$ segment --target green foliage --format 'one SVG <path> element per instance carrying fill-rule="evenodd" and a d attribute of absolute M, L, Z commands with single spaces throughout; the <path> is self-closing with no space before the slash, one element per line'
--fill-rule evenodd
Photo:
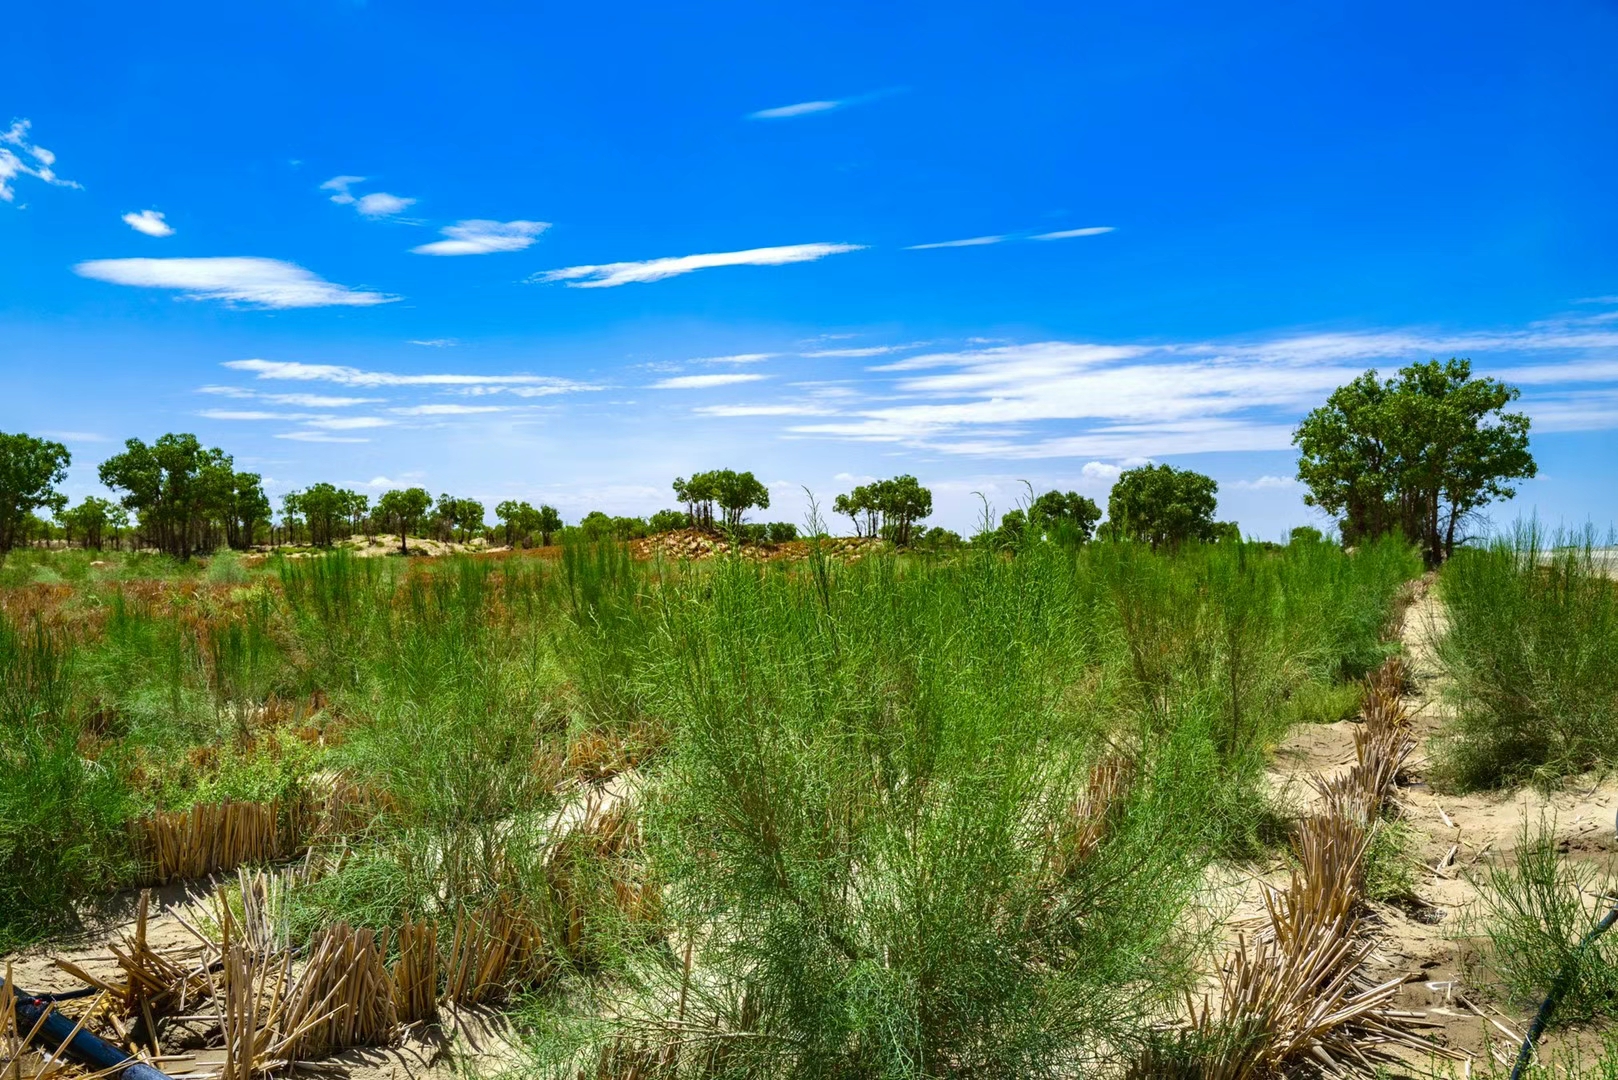
<path fill-rule="evenodd" d="M 1160 547 L 1176 547 L 1193 540 L 1211 541 L 1217 536 L 1213 515 L 1216 507 L 1217 483 L 1211 478 L 1190 470 L 1179 470 L 1167 465 L 1149 465 L 1123 471 L 1113 486 L 1108 501 L 1108 527 L 1113 538 L 1149 543 L 1154 550 Z"/>
<path fill-rule="evenodd" d="M 0 433 L 0 558 L 26 538 L 23 534 L 35 510 L 47 507 L 59 513 L 66 504 L 65 497 L 56 492 L 55 486 L 64 480 L 71 455 L 61 443 L 20 434 Z"/>
<path fill-rule="evenodd" d="M 433 527 L 440 540 L 457 540 L 464 542 L 485 529 L 485 511 L 481 502 L 468 498 L 458 498 L 441 493 L 433 513 Z"/>
<path fill-rule="evenodd" d="M 150 543 L 166 554 L 182 558 L 213 548 L 217 534 L 237 510 L 239 478 L 253 475 L 235 473 L 231 456 L 216 448 L 204 448 L 193 434 L 164 434 L 149 446 L 136 437 L 125 441 L 126 450 L 103 461 L 98 468 L 98 477 L 105 486 L 125 492 L 121 505 L 138 514 L 140 528 Z"/>
<path fill-rule="evenodd" d="M 541 546 L 548 546 L 552 535 L 563 528 L 563 523 L 555 507 L 544 505 L 537 510 L 526 502 L 507 500 L 497 505 L 495 509 L 496 516 L 502 523 L 507 547 L 520 543 L 527 547 L 537 538 Z"/>
<path fill-rule="evenodd" d="M 690 526 L 691 520 L 689 515 L 684 511 L 669 509 L 656 511 L 648 521 L 648 533 L 655 535 L 684 529 Z"/>
<path fill-rule="evenodd" d="M 1310 489 L 1305 501 L 1339 518 L 1344 541 L 1351 544 L 1396 530 L 1420 541 L 1430 567 L 1452 555 L 1465 520 L 1488 502 L 1512 497 L 1516 489 L 1509 481 L 1535 476 L 1537 469 L 1528 449 L 1529 417 L 1503 410 L 1520 396 L 1518 389 L 1488 377 L 1473 378 L 1468 359 L 1410 364 L 1385 381 L 1372 369 L 1336 391 L 1301 422 L 1292 439 L 1300 451 L 1298 476 Z"/>
<path fill-rule="evenodd" d="M 128 514 L 122 507 L 95 496 L 86 496 L 78 506 L 58 512 L 58 519 L 62 522 L 68 543 L 77 534 L 83 547 L 101 550 L 108 530 L 113 531 L 115 541 L 120 531 L 128 525 Z"/>
<path fill-rule="evenodd" d="M 856 487 L 853 492 L 836 496 L 833 505 L 834 512 L 848 516 L 853 520 L 858 536 L 882 536 L 900 547 L 909 546 L 914 524 L 932 513 L 932 493 L 911 475 L 902 475 L 893 479 L 876 481 Z"/>
<path fill-rule="evenodd" d="M 1556 1026 L 1618 1015 L 1618 935 L 1602 935 L 1581 953 L 1579 945 L 1612 904 L 1618 884 L 1610 867 L 1561 856 L 1551 823 L 1542 819 L 1534 829 L 1524 820 L 1513 862 L 1496 862 L 1479 878 L 1479 908 L 1472 917 L 1470 930 L 1488 943 L 1482 961 L 1519 1004 L 1536 1007 L 1565 969 L 1571 973 L 1567 991 L 1551 1020 Z"/>
<path fill-rule="evenodd" d="M 777 544 L 793 541 L 798 538 L 798 529 L 795 524 L 788 522 L 773 522 L 768 525 L 768 541 Z"/>
<path fill-rule="evenodd" d="M 1395 819 L 1380 819 L 1372 823 L 1371 836 L 1364 857 L 1363 867 L 1365 896 L 1373 901 L 1388 902 L 1407 899 L 1413 896 L 1420 864 L 1417 849 L 1419 835 L 1405 822 Z"/>
<path fill-rule="evenodd" d="M 432 505 L 431 495 L 424 489 L 418 487 L 400 490 L 391 490 L 382 494 L 377 502 L 376 515 L 388 525 L 389 529 L 399 535 L 401 554 L 408 554 L 407 537 L 409 532 L 418 528 Z"/>
<path fill-rule="evenodd" d="M 1528 525 L 1482 549 L 1462 549 L 1445 567 L 1439 582 L 1448 613 L 1448 627 L 1438 644 L 1438 655 L 1450 677 L 1458 716 L 1440 743 L 1441 780 L 1457 788 L 1491 787 L 1533 780 L 1545 783 L 1618 761 L 1618 595 L 1618 587 L 1589 535 L 1550 547 L 1536 526 Z"/>
<path fill-rule="evenodd" d="M 730 531 L 741 525 L 744 514 L 749 508 L 768 509 L 770 502 L 768 488 L 751 473 L 724 469 L 692 474 L 691 479 L 677 478 L 672 484 L 677 499 L 686 504 L 689 519 L 697 528 L 712 529 L 715 521 L 714 510 L 716 505 L 723 513 L 722 522 Z"/>
<path fill-rule="evenodd" d="M 368 497 L 346 489 L 340 489 L 329 483 L 315 483 L 303 491 L 293 491 L 283 497 L 283 516 L 288 521 L 302 519 L 310 544 L 329 548 L 334 541 L 348 537 L 368 513 Z"/>

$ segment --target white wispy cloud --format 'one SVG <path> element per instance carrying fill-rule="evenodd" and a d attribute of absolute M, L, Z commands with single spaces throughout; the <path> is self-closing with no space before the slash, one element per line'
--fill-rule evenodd
<path fill-rule="evenodd" d="M 509 406 L 487 405 L 436 404 L 421 405 L 393 408 L 389 410 L 393 414 L 405 416 L 434 416 L 465 415 L 506 412 L 511 410 Z"/>
<path fill-rule="evenodd" d="M 1233 488 L 1247 490 L 1283 490 L 1301 486 L 1299 481 L 1293 476 L 1263 475 L 1254 479 L 1248 480 L 1244 479 L 1232 482 L 1229 486 Z"/>
<path fill-rule="evenodd" d="M 368 179 L 364 176 L 346 175 L 340 175 L 327 180 L 319 186 L 319 190 L 332 191 L 330 201 L 342 205 L 351 205 L 356 202 L 356 198 L 349 190 L 351 186 L 363 183 Z"/>
<path fill-rule="evenodd" d="M 767 377 L 763 375 L 754 373 L 724 373 L 678 376 L 664 379 L 652 384 L 653 389 L 699 389 L 760 381 Z"/>
<path fill-rule="evenodd" d="M 45 437 L 66 442 L 82 442 L 101 443 L 111 441 L 110 437 L 99 433 L 69 430 L 43 430 L 38 433 Z"/>
<path fill-rule="evenodd" d="M 800 353 L 801 356 L 813 358 L 867 358 L 920 347 L 927 343 L 913 343 L 905 345 L 888 345 L 861 347 L 822 349 Z"/>
<path fill-rule="evenodd" d="M 969 238 L 947 241 L 917 244 L 908 246 L 905 250 L 922 250 L 984 246 L 998 244 L 1006 240 L 1008 236 L 1002 235 L 987 235 Z"/>
<path fill-rule="evenodd" d="M 438 338 L 436 339 L 411 339 L 408 343 L 419 346 L 439 348 L 459 346 L 459 340 L 452 338 Z"/>
<path fill-rule="evenodd" d="M 206 385 L 196 389 L 199 393 L 236 398 L 261 400 L 274 404 L 298 406 L 309 408 L 340 408 L 381 401 L 381 398 L 324 395 L 303 393 L 265 393 L 242 387 L 223 385 Z"/>
<path fill-rule="evenodd" d="M 461 256 L 520 251 L 530 247 L 542 232 L 551 227 L 549 222 L 521 220 L 505 222 L 472 218 L 439 230 L 446 239 L 420 245 L 411 249 L 412 253 L 437 256 Z"/>
<path fill-rule="evenodd" d="M 164 212 L 149 209 L 143 211 L 126 213 L 120 218 L 133 229 L 146 235 L 159 238 L 171 236 L 176 230 L 166 222 Z"/>
<path fill-rule="evenodd" d="M 829 256 L 863 249 L 864 245 L 840 243 L 812 243 L 751 249 L 740 251 L 669 257 L 640 261 L 578 266 L 542 272 L 528 279 L 540 283 L 565 282 L 572 287 L 588 288 L 613 287 L 633 283 L 650 282 L 706 269 L 743 265 L 774 266 L 818 260 Z"/>
<path fill-rule="evenodd" d="M 403 197 L 384 192 L 375 192 L 360 197 L 355 204 L 356 211 L 365 217 L 376 218 L 394 216 L 418 201 L 413 198 Z"/>
<path fill-rule="evenodd" d="M 461 373 L 407 374 L 366 370 L 342 365 L 314 364 L 292 361 L 276 361 L 255 358 L 223 362 L 224 367 L 253 374 L 261 380 L 322 381 L 357 387 L 411 386 L 434 386 L 450 388 L 500 388 L 505 392 L 535 391 L 535 395 L 601 389 L 597 386 L 559 377 L 522 374 L 492 375 Z"/>
<path fill-rule="evenodd" d="M 1473 356 L 1475 372 L 1502 376 L 1526 388 L 1522 407 L 1544 431 L 1618 426 L 1618 388 L 1591 384 L 1618 384 L 1618 364 L 1603 355 L 1618 347 L 1618 332 L 1550 321 L 1524 329 L 1447 335 L 1413 330 L 1302 334 L 1254 341 L 1117 344 L 1050 341 L 963 349 L 911 357 L 869 369 L 892 380 L 862 387 L 863 401 L 847 403 L 837 417 L 790 427 L 794 434 L 897 443 L 946 453 L 1015 459 L 1080 456 L 1113 459 L 1214 451 L 1287 449 L 1298 417 L 1369 366 L 1394 367 L 1432 356 Z"/>
<path fill-rule="evenodd" d="M 388 418 L 373 416 L 327 416 L 312 418 L 304 421 L 309 427 L 326 430 L 359 430 L 392 426 L 397 422 Z"/>
<path fill-rule="evenodd" d="M 905 87 L 891 87 L 846 98 L 809 100 L 760 110 L 746 114 L 745 119 L 754 120 L 781 120 L 823 113 L 868 103 L 906 92 Z"/>
<path fill-rule="evenodd" d="M 203 258 L 135 258 L 92 260 L 77 264 L 73 269 L 81 276 L 120 285 L 176 290 L 189 299 L 214 299 L 274 309 L 332 306 L 371 306 L 396 301 L 399 297 L 331 283 L 299 265 L 274 259 L 254 257 L 207 257 Z"/>
<path fill-rule="evenodd" d="M 748 119 L 785 119 L 835 110 L 846 103 L 842 100 L 814 100 L 759 110 L 746 115 Z"/>
<path fill-rule="evenodd" d="M 1115 231 L 1115 227 L 1109 226 L 1077 228 L 1037 234 L 1030 238 L 1037 240 L 1054 240 L 1095 236 Z"/>
<path fill-rule="evenodd" d="M 743 365 L 761 362 L 776 357 L 778 353 L 746 353 L 732 355 L 695 358 L 689 362 L 711 365 Z"/>
<path fill-rule="evenodd" d="M 782 416 L 815 416 L 834 415 L 834 410 L 812 403 L 779 403 L 775 404 L 745 404 L 696 406 L 692 411 L 697 414 L 716 417 L 733 418 Z"/>
<path fill-rule="evenodd" d="M 371 440 L 363 437 L 340 436 L 318 431 L 294 431 L 290 432 L 278 433 L 273 437 L 280 439 L 307 442 L 326 443 L 351 444 L 366 443 Z"/>
<path fill-rule="evenodd" d="M 59 177 L 54 170 L 56 158 L 52 152 L 32 142 L 30 136 L 31 122 L 26 119 L 14 119 L 8 129 L 0 133 L 0 201 L 11 202 L 15 200 L 14 180 L 20 176 L 32 177 L 54 186 L 82 189 L 82 184 Z"/>

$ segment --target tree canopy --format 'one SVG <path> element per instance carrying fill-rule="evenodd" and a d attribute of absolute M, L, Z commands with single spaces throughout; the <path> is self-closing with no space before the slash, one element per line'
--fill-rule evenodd
<path fill-rule="evenodd" d="M 267 516 L 268 506 L 257 474 L 235 472 L 231 456 L 217 448 L 204 448 L 194 434 L 163 434 L 150 445 L 135 437 L 126 441 L 125 450 L 101 463 L 97 474 L 105 486 L 123 492 L 120 505 L 137 513 L 139 524 L 148 541 L 164 552 L 182 558 L 213 546 L 221 530 L 228 541 L 246 547 L 253 523 Z"/>
<path fill-rule="evenodd" d="M 1174 547 L 1191 540 L 1212 541 L 1222 533 L 1213 516 L 1217 505 L 1217 482 L 1204 474 L 1160 464 L 1143 466 L 1123 471 L 1111 490 L 1108 502 L 1109 529 L 1117 538 L 1149 543 L 1154 550 L 1160 547 Z"/>
<path fill-rule="evenodd" d="M 839 495 L 833 501 L 833 511 L 852 518 L 858 536 L 885 536 L 897 546 L 906 546 L 910 543 L 915 523 L 929 517 L 932 511 L 932 493 L 913 476 L 907 474 L 858 486 L 850 493 Z"/>
<path fill-rule="evenodd" d="M 283 498 L 284 515 L 289 519 L 301 517 L 308 530 L 310 543 L 318 546 L 329 547 L 342 535 L 350 535 L 352 530 L 368 512 L 369 497 L 349 490 L 338 488 L 328 482 L 319 482 L 302 491 L 290 493 Z"/>
<path fill-rule="evenodd" d="M 408 554 L 407 535 L 413 528 L 417 528 L 432 505 L 432 499 L 427 489 L 415 488 L 389 490 L 380 496 L 376 509 L 377 516 L 399 534 L 401 554 Z"/>
<path fill-rule="evenodd" d="M 1420 543 L 1429 566 L 1450 557 L 1464 521 L 1490 501 L 1512 497 L 1517 489 L 1510 481 L 1533 477 L 1538 469 L 1528 449 L 1529 417 L 1504 409 L 1519 397 L 1518 389 L 1492 378 L 1472 376 L 1470 360 L 1455 359 L 1412 364 L 1383 380 L 1373 368 L 1335 391 L 1325 404 L 1307 415 L 1292 437 L 1300 452 L 1298 478 L 1310 489 L 1304 500 L 1337 518 L 1345 544 L 1399 530 Z"/>
<path fill-rule="evenodd" d="M 751 473 L 725 469 L 694 473 L 689 479 L 676 478 L 672 486 L 676 497 L 685 504 L 692 527 L 711 530 L 714 526 L 714 510 L 716 506 L 723 511 L 723 522 L 727 529 L 734 530 L 741 525 L 745 511 L 751 508 L 767 509 L 770 504 L 768 488 Z"/>
<path fill-rule="evenodd" d="M 7 552 L 18 542 L 25 524 L 36 509 L 49 508 L 58 513 L 65 505 L 65 498 L 54 489 L 65 477 L 72 456 L 63 444 L 23 434 L 0 433 L 0 554 Z"/>

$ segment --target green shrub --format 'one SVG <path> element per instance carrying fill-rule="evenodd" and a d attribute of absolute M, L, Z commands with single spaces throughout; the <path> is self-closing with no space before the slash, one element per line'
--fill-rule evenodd
<path fill-rule="evenodd" d="M 1551 1021 L 1558 1025 L 1618 1015 L 1618 932 L 1602 936 L 1581 952 L 1578 946 L 1611 905 L 1615 886 L 1613 868 L 1561 857 L 1551 824 L 1541 819 L 1536 829 L 1523 822 L 1514 862 L 1492 865 L 1479 880 L 1479 908 L 1472 920 L 1472 931 L 1487 942 L 1482 961 L 1516 1002 L 1529 1009 L 1537 1006 L 1566 968 L 1572 973 L 1567 991 Z"/>
<path fill-rule="evenodd" d="M 1450 625 L 1438 644 L 1438 655 L 1452 683 L 1457 716 L 1441 744 L 1439 779 L 1456 788 L 1492 787 L 1532 780 L 1546 783 L 1618 761 L 1618 588 L 1587 535 L 1574 544 L 1547 547 L 1537 527 L 1529 525 L 1481 550 L 1461 550 L 1444 569 L 1439 582 Z"/>

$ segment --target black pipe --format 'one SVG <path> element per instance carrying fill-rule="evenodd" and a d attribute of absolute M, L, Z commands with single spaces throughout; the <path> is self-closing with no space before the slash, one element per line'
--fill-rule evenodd
<path fill-rule="evenodd" d="M 170 1080 L 167 1074 L 130 1056 L 117 1047 L 82 1029 L 74 1035 L 75 1021 L 51 1009 L 54 996 L 29 994 L 13 986 L 16 1002 L 16 1013 L 19 1033 L 25 1035 L 39 1024 L 36 1036 L 48 1049 L 63 1053 L 97 1072 L 123 1067 L 119 1075 L 125 1080 Z"/>

